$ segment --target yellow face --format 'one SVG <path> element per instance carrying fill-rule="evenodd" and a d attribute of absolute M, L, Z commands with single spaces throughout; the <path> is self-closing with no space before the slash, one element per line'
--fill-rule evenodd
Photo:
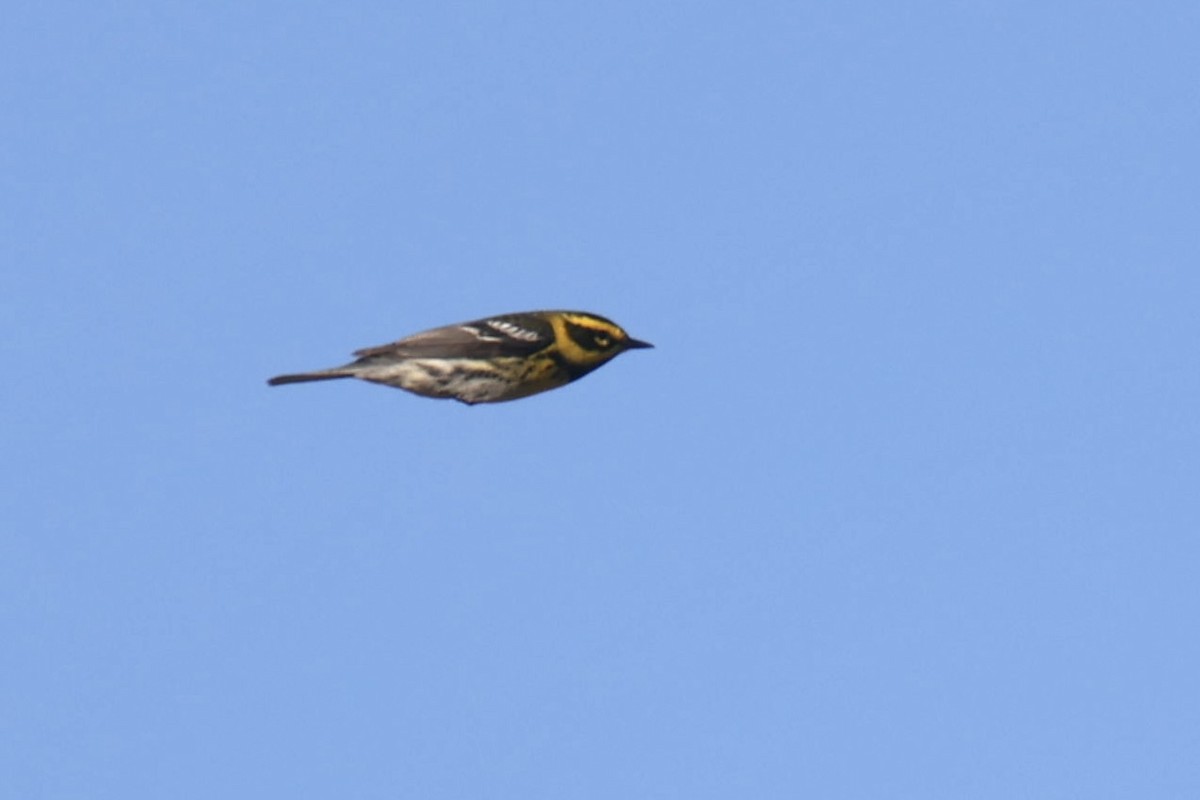
<path fill-rule="evenodd" d="M 597 316 L 572 312 L 564 312 L 551 317 L 559 350 L 568 361 L 581 366 L 599 366 L 627 349 L 650 347 L 648 343 L 633 339 L 619 326 L 609 320 Z"/>

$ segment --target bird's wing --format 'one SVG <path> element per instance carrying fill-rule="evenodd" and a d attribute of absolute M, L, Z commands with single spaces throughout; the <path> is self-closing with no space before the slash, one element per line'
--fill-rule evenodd
<path fill-rule="evenodd" d="M 486 358 L 528 355 L 543 349 L 553 342 L 554 334 L 551 324 L 540 317 L 523 314 L 507 314 L 425 331 L 388 344 L 358 350 L 353 354 L 361 359 L 388 358 Z"/>

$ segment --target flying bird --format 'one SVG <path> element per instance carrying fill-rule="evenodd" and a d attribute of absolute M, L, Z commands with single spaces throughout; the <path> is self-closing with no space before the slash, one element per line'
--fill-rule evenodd
<path fill-rule="evenodd" d="M 425 331 L 388 344 L 355 351 L 356 360 L 341 367 L 303 373 L 282 375 L 269 379 L 269 385 L 354 378 L 398 388 L 426 397 L 455 399 L 467 404 L 503 402 L 561 387 L 586 375 L 627 350 L 654 347 L 649 343 L 631 338 L 619 325 L 599 315 L 575 311 L 534 311 L 500 315 Z"/>

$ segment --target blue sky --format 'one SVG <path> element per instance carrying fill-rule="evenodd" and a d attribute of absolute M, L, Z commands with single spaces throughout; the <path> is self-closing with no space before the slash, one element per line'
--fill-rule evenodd
<path fill-rule="evenodd" d="M 1196 570 L 1200 557 L 1200 321 L 1200 13 L 1194 3 L 989 3 L 41 3 L 8 10 L 2 33 L 0 330 L 6 375 L 0 432 L 0 796 L 19 798 L 1194 797 L 1200 792 L 1200 648 Z M 267 389 L 269 375 L 342 363 L 353 349 L 488 313 L 574 307 L 609 315 L 658 349 L 628 354 L 571 387 L 515 403 L 471 408 L 353 382 Z"/>

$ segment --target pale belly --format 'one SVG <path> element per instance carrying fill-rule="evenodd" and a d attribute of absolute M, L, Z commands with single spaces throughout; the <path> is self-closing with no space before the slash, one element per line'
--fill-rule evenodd
<path fill-rule="evenodd" d="M 570 380 L 551 362 L 521 363 L 517 361 L 497 363 L 463 359 L 411 359 L 383 368 L 378 368 L 360 375 L 365 380 L 398 388 L 426 397 L 457 399 L 468 404 L 501 402 L 525 397 L 564 385 Z"/>

